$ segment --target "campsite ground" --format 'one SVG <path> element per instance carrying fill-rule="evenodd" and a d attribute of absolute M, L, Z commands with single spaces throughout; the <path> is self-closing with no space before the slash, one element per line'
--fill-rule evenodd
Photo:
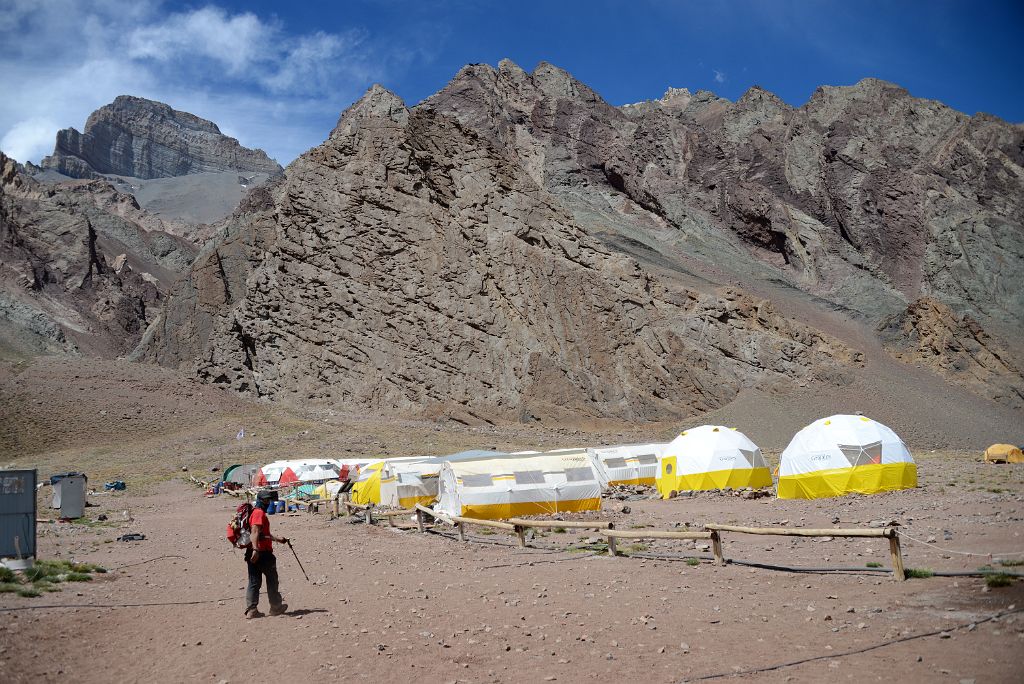
<path fill-rule="evenodd" d="M 595 533 L 547 533 L 519 550 L 508 536 L 472 530 L 471 541 L 301 514 L 275 516 L 274 532 L 291 537 L 313 582 L 307 583 L 286 548 L 277 553 L 289 615 L 252 621 L 243 620 L 244 562 L 222 537 L 236 500 L 207 497 L 184 481 L 183 466 L 202 478 L 224 464 L 308 455 L 448 453 L 464 448 L 549 448 L 665 439 L 679 426 L 469 426 L 425 420 L 391 420 L 326 411 L 299 413 L 253 404 L 163 369 L 113 362 L 52 359 L 0 366 L 0 459 L 16 467 L 38 467 L 42 476 L 68 469 L 86 470 L 93 488 L 114 477 L 126 480 L 128 491 L 91 496 L 86 520 L 40 523 L 39 556 L 100 563 L 112 572 L 34 599 L 0 593 L 0 682 L 242 681 L 254 678 L 465 682 L 623 680 L 677 681 L 819 658 L 758 675 L 768 681 L 873 680 L 1019 682 L 1024 664 L 1024 612 L 984 622 L 993 615 L 1024 609 L 1024 582 L 990 590 L 980 578 L 934 577 L 898 583 L 865 567 L 870 561 L 890 565 L 884 541 L 724 536 L 728 558 L 791 566 L 861 567 L 858 572 L 802 574 L 743 566 L 639 558 L 643 554 L 707 555 L 680 542 L 621 544 L 634 558 L 610 558 L 585 541 Z M 892 494 L 806 502 L 705 495 L 668 500 L 605 501 L 601 515 L 621 529 L 696 527 L 708 522 L 760 525 L 861 526 L 898 521 L 904 534 L 907 567 L 971 571 L 995 559 L 959 555 L 910 541 L 910 536 L 954 551 L 1024 552 L 1024 466 L 980 464 L 977 452 L 930 451 L 944 434 L 939 423 L 908 438 L 918 460 L 921 488 Z M 791 410 L 752 397 L 742 414 L 760 425 L 754 435 L 774 461 L 779 441 L 813 406 Z M 147 535 L 143 542 L 114 541 L 128 531 Z M 51 518 L 42 490 L 41 518 Z M 948 635 L 911 638 L 941 629 Z"/>
<path fill-rule="evenodd" d="M 0 623 L 0 677 L 5 681 L 240 681 L 273 676 L 351 681 L 582 681 L 586 679 L 677 681 L 764 667 L 815 656 L 822 659 L 761 674 L 766 681 L 876 680 L 1018 682 L 1024 665 L 1024 614 L 1016 612 L 993 622 L 984 618 L 1024 606 L 1024 584 L 989 590 L 981 579 L 935 577 L 898 583 L 881 573 L 799 574 L 738 566 L 594 555 L 594 551 L 564 551 L 595 533 L 548 533 L 519 550 L 505 534 L 486 535 L 477 527 L 465 545 L 448 534 L 422 534 L 302 513 L 273 517 L 274 532 L 291 537 L 313 582 L 307 583 L 286 548 L 277 552 L 289 614 L 250 621 L 243 620 L 244 561 L 224 542 L 223 529 L 236 501 L 228 497 L 211 498 L 179 479 L 149 486 L 144 493 L 98 494 L 85 522 L 41 524 L 40 555 L 101 563 L 113 572 L 32 600 L 4 595 L 0 607 L 11 608 Z M 959 551 L 1023 551 L 1024 466 L 993 466 L 951 453 L 920 457 L 921 489 L 878 496 L 807 502 L 706 495 L 671 500 L 605 501 L 602 515 L 624 529 L 719 522 L 816 526 L 865 526 L 875 521 L 899 520 L 908 535 Z M 797 566 L 863 567 L 874 560 L 889 565 L 885 540 L 759 538 L 725 535 L 726 557 Z M 905 541 L 907 567 L 949 570 L 975 569 L 990 559 L 961 556 Z M 703 555 L 684 542 L 645 542 L 625 549 L 634 553 Z M 949 634 L 905 641 L 855 655 L 844 653 L 936 630 Z M 141 543 L 113 541 L 128 531 L 147 535 Z M 110 523 L 95 522 L 103 512 Z"/>

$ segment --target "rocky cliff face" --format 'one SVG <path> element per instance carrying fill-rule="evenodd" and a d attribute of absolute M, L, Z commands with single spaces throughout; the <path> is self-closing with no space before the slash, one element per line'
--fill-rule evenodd
<path fill-rule="evenodd" d="M 931 298 L 922 298 L 913 303 L 903 312 L 886 319 L 878 326 L 883 338 L 897 358 L 931 367 L 958 384 L 966 385 L 975 393 L 1018 409 L 1024 408 L 1024 363 L 1005 345 L 987 333 L 975 319 L 967 314 L 957 315 L 947 306 Z"/>
<path fill-rule="evenodd" d="M 733 104 L 710 93 L 671 89 L 659 100 L 616 108 L 565 72 L 545 63 L 529 74 L 507 60 L 496 69 L 486 65 L 467 65 L 446 88 L 419 106 L 453 116 L 483 138 L 504 149 L 586 227 L 614 247 L 631 253 L 648 266 L 668 269 L 720 282 L 783 283 L 825 300 L 830 306 L 877 321 L 925 295 L 979 317 L 993 317 L 1018 326 L 1024 323 L 1024 290 L 1016 286 L 1024 276 L 1024 128 L 983 115 L 968 117 L 936 102 L 914 98 L 896 85 L 869 79 L 850 87 L 821 87 L 804 107 L 793 108 L 756 86 Z"/>
<path fill-rule="evenodd" d="M 236 139 L 225 136 L 214 123 L 188 113 L 177 111 L 165 104 L 136 97 L 118 96 L 112 104 L 104 106 L 91 114 L 82 133 L 73 128 L 65 129 L 58 133 L 54 154 L 42 160 L 42 167 L 75 178 L 96 178 L 105 174 L 149 179 L 164 178 L 211 172 L 252 172 L 272 174 L 280 172 L 282 168 L 261 150 L 243 148 Z"/>
<path fill-rule="evenodd" d="M 515 148 L 480 133 L 474 126 L 432 106 L 410 110 L 394 95 L 377 86 L 344 114 L 326 142 L 291 164 L 284 179 L 252 194 L 235 215 L 227 238 L 200 255 L 187 278 L 176 285 L 164 312 L 136 353 L 139 358 L 191 369 L 211 382 L 278 399 L 321 400 L 364 408 L 440 412 L 467 422 L 498 417 L 526 420 L 574 414 L 639 419 L 685 415 L 725 404 L 744 386 L 786 386 L 814 379 L 839 383 L 858 362 L 858 354 L 827 336 L 778 315 L 769 303 L 729 289 L 702 293 L 663 283 L 592 237 L 538 176 L 544 165 L 530 163 Z"/>
<path fill-rule="evenodd" d="M 75 181 L 54 186 L 44 186 L 18 170 L 15 162 L 0 154 L 0 357 L 45 353 L 80 353 L 110 357 L 130 351 L 163 305 L 164 296 L 176 274 L 189 266 L 197 248 L 180 236 L 181 228 L 147 215 L 130 195 L 119 194 L 110 184 L 98 181 Z"/>

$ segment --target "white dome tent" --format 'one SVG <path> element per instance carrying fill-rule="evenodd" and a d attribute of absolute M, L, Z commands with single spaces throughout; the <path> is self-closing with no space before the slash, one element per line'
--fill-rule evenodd
<path fill-rule="evenodd" d="M 663 498 L 669 498 L 673 491 L 705 490 L 746 487 L 758 488 L 772 486 L 771 474 L 760 450 L 747 436 L 735 429 L 722 426 L 703 425 L 683 432 L 664 448 L 659 458 L 659 469 L 657 481 L 658 490 Z"/>
<path fill-rule="evenodd" d="M 781 455 L 778 488 L 778 498 L 815 498 L 839 496 L 849 493 L 868 494 L 917 487 L 916 465 L 907 447 L 897 434 L 885 425 L 861 415 L 834 415 L 816 421 L 798 432 Z"/>

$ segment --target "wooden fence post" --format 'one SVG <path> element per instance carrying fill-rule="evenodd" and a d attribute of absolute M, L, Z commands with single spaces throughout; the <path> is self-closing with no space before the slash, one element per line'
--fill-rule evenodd
<path fill-rule="evenodd" d="M 518 543 L 521 548 L 526 548 L 526 541 L 525 536 L 526 528 L 521 525 L 515 525 L 514 530 L 518 538 Z"/>
<path fill-rule="evenodd" d="M 372 510 L 372 506 L 368 505 L 365 511 L 365 520 L 366 524 L 371 525 L 373 524 Z"/>
<path fill-rule="evenodd" d="M 418 509 L 416 511 L 416 518 L 418 530 L 421 534 L 424 532 L 424 512 Z"/>
<path fill-rule="evenodd" d="M 465 524 L 462 522 L 458 522 L 457 525 L 460 541 L 465 542 L 467 541 L 467 538 L 465 528 Z"/>
<path fill-rule="evenodd" d="M 722 551 L 720 535 L 718 531 L 711 531 L 711 537 L 712 547 L 715 565 L 724 566 L 725 562 Z"/>
<path fill-rule="evenodd" d="M 893 528 L 889 537 L 890 550 L 892 561 L 894 579 L 898 581 L 906 581 L 906 575 L 901 550 L 901 546 L 898 532 Z"/>
<path fill-rule="evenodd" d="M 608 548 L 610 556 L 616 556 L 617 554 L 616 540 L 614 536 L 608 536 Z"/>
<path fill-rule="evenodd" d="M 340 505 L 337 497 L 335 497 L 332 503 L 331 514 L 332 519 L 339 517 L 339 511 Z"/>

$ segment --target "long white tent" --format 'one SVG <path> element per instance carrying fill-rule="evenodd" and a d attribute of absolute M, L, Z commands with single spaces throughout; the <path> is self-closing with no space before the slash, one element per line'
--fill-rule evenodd
<path fill-rule="evenodd" d="M 656 443 L 652 444 L 628 445 L 593 448 L 588 448 L 587 453 L 601 484 L 603 489 L 613 485 L 655 485 L 658 472 L 658 459 L 666 444 Z"/>
<path fill-rule="evenodd" d="M 548 515 L 561 512 L 599 510 L 601 487 L 585 450 L 508 455 L 502 457 L 488 457 L 478 460 L 447 461 L 441 466 L 438 501 L 434 508 L 445 514 L 483 519 L 498 519 L 529 515 Z"/>

